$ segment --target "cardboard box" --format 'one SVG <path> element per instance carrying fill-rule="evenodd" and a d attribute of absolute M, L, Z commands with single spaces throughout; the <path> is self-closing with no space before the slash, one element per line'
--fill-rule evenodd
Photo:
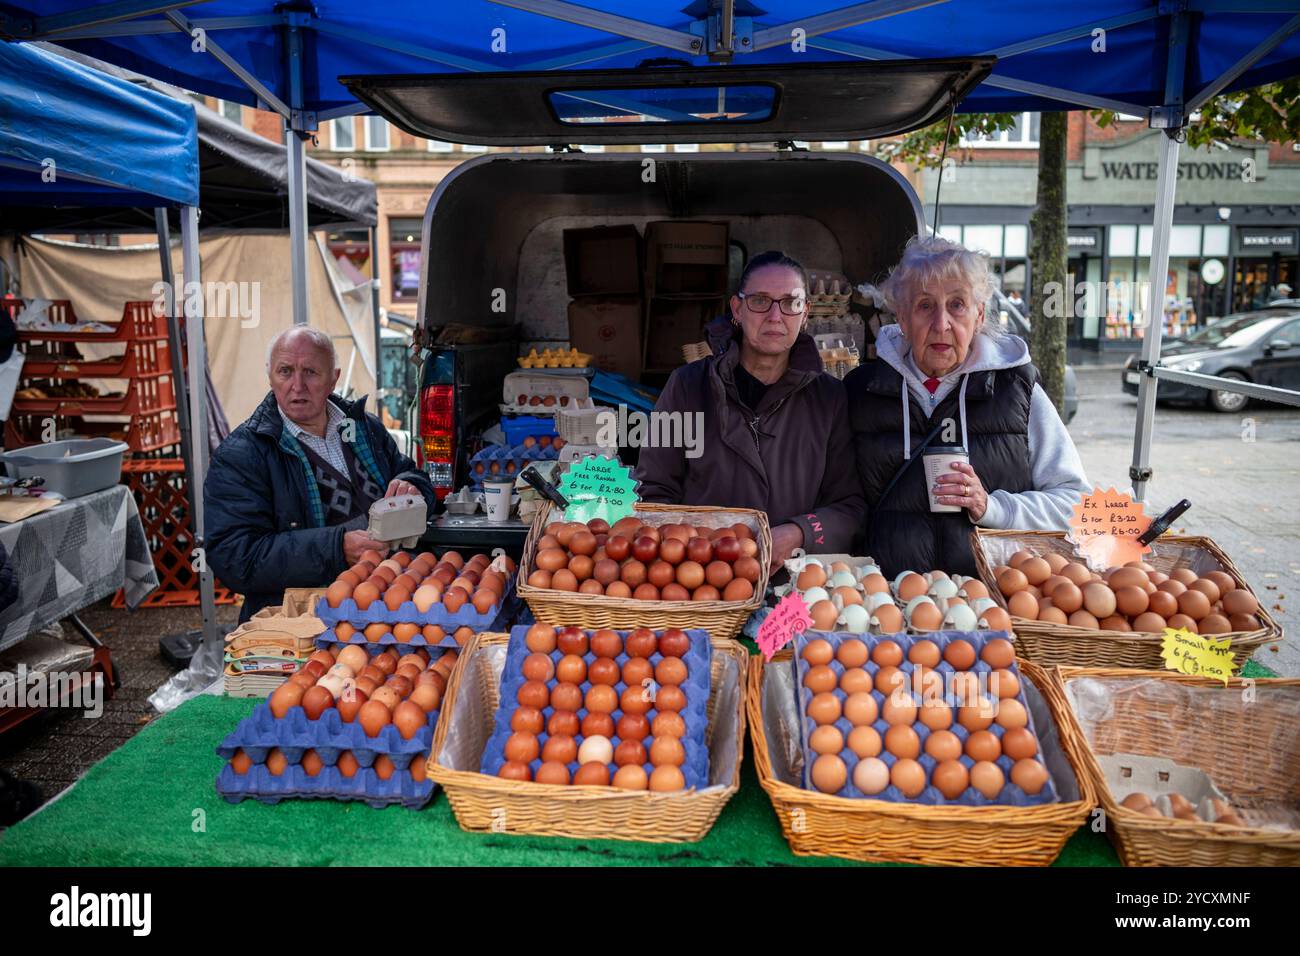
<path fill-rule="evenodd" d="M 634 380 L 640 376 L 642 365 L 642 349 L 641 326 L 643 303 L 639 296 L 598 297 L 586 296 L 570 301 L 568 308 L 569 333 L 572 346 L 592 355 L 594 365 L 598 368 L 623 375 Z"/>
<path fill-rule="evenodd" d="M 574 297 L 590 295 L 641 295 L 642 251 L 641 236 L 634 225 L 614 226 L 564 230 L 563 238 L 568 294 Z"/>
<path fill-rule="evenodd" d="M 678 296 L 683 295 L 724 296 L 728 294 L 729 229 L 727 223 L 700 221 L 657 221 L 646 224 L 646 293 L 648 297 Z"/>
<path fill-rule="evenodd" d="M 726 300 L 720 297 L 702 299 L 697 297 L 688 299 L 657 298 L 650 300 L 647 316 L 644 369 L 657 371 L 672 370 L 686 363 L 681 347 L 688 344 L 703 341 L 706 337 L 705 324 L 725 312 Z"/>

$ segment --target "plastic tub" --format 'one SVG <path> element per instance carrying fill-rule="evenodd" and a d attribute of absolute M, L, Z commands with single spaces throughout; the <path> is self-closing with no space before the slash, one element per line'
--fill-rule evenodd
<path fill-rule="evenodd" d="M 0 454 L 9 476 L 18 479 L 39 475 L 45 479 L 43 489 L 70 498 L 82 496 L 113 486 L 120 480 L 123 453 L 129 449 L 125 443 L 106 438 L 64 440 L 30 446 Z"/>

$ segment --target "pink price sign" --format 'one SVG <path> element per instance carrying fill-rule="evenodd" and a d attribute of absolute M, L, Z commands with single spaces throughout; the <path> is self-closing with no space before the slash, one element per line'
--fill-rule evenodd
<path fill-rule="evenodd" d="M 797 592 L 791 591 L 773 608 L 759 628 L 757 639 L 758 646 L 767 661 L 771 660 L 777 651 L 793 640 L 796 634 L 802 632 L 811 627 L 813 622 L 805 603 Z"/>

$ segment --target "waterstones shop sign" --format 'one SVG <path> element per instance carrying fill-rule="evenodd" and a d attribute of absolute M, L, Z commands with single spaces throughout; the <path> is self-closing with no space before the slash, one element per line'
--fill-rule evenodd
<path fill-rule="evenodd" d="M 1196 162 L 1178 163 L 1178 180 L 1201 180 L 1244 181 L 1254 164 L 1238 161 Z M 1100 164 L 1103 179 L 1122 180 L 1158 180 L 1158 162 L 1131 162 L 1105 161 Z"/>

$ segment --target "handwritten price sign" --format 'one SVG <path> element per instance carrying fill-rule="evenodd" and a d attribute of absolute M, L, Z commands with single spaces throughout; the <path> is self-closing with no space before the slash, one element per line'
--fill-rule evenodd
<path fill-rule="evenodd" d="M 595 518 L 602 518 L 611 524 L 634 513 L 634 506 L 639 500 L 636 490 L 636 483 L 627 467 L 617 460 L 591 455 L 573 464 L 561 477 L 558 490 L 571 503 L 565 512 L 565 520 L 586 522 Z"/>
<path fill-rule="evenodd" d="M 1223 681 L 1225 686 L 1233 675 L 1234 665 L 1230 638 L 1216 639 L 1211 636 L 1194 634 L 1184 628 L 1175 629 L 1166 627 L 1162 644 L 1162 656 L 1168 669 L 1190 676 L 1197 676 Z"/>
<path fill-rule="evenodd" d="M 1148 530 L 1152 520 L 1146 513 L 1142 505 L 1127 494 L 1111 488 L 1105 491 L 1096 487 L 1092 493 L 1084 496 L 1074 507 L 1067 539 L 1074 544 L 1076 552 L 1094 570 L 1099 571 L 1139 560 L 1152 549 L 1137 539 Z"/>
<path fill-rule="evenodd" d="M 766 660 L 770 661 L 777 651 L 794 639 L 795 635 L 808 629 L 813 623 L 806 604 L 797 592 L 792 591 L 779 601 L 760 626 L 756 641 Z"/>

